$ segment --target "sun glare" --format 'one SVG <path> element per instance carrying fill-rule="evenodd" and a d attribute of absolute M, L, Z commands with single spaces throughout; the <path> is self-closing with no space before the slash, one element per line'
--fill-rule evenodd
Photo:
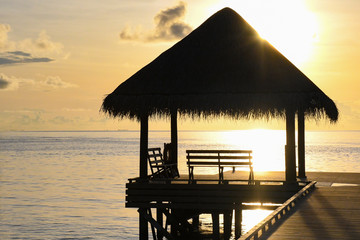
<path fill-rule="evenodd" d="M 285 167 L 284 164 L 284 148 L 286 140 L 285 135 L 285 131 L 279 130 L 253 129 L 254 130 L 229 131 L 221 132 L 221 141 L 226 145 L 230 146 L 235 149 L 249 150 L 253 150 L 253 161 L 254 171 L 283 171 Z"/>
<path fill-rule="evenodd" d="M 208 11 L 214 11 L 214 8 L 229 7 L 236 11 L 251 25 L 255 28 L 262 38 L 266 39 L 270 43 L 292 62 L 296 65 L 300 65 L 306 62 L 312 54 L 314 44 L 317 39 L 318 26 L 316 17 L 312 12 L 308 10 L 304 0 L 295 0 L 291 1 L 285 0 L 229 0 L 227 1 L 223 0 L 213 7 Z"/>

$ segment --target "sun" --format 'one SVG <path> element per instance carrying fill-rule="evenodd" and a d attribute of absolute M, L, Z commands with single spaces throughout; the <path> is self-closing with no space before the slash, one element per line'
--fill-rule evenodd
<path fill-rule="evenodd" d="M 265 39 L 277 49 L 295 65 L 301 65 L 308 61 L 312 54 L 317 40 L 318 24 L 315 14 L 308 10 L 304 0 L 227 0 L 223 0 L 211 7 L 209 11 L 214 11 L 216 7 L 218 9 L 225 7 L 230 7 L 239 13 L 250 25 L 254 27 L 261 37 Z"/>

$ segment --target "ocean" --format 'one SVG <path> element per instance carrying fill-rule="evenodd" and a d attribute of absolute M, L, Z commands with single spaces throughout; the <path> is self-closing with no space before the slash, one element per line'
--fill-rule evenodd
<path fill-rule="evenodd" d="M 138 177 L 139 145 L 139 131 L 96 131 L 94 132 L 0 132 L 0 239 L 73 239 L 138 239 L 138 215 L 136 209 L 125 209 L 125 185 L 127 178 Z M 284 161 L 285 130 L 244 130 L 242 131 L 179 131 L 179 174 L 186 173 L 185 149 L 253 149 L 254 171 L 284 171 Z M 306 132 L 306 171 L 341 172 L 360 172 L 360 131 L 325 131 L 313 132 Z M 249 210 L 243 213 L 243 231 L 245 232 L 272 211 L 262 210 Z M 170 133 L 166 131 L 150 131 L 149 136 L 149 147 L 163 147 L 164 142 L 170 142 Z M 212 220 L 205 215 L 201 220 L 206 228 Z"/>

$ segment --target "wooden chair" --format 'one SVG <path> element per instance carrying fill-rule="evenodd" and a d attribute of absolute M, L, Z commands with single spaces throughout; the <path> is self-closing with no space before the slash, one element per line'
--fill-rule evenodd
<path fill-rule="evenodd" d="M 177 165 L 178 164 L 164 161 L 163 155 L 161 152 L 161 148 L 149 148 L 148 151 L 148 159 L 151 172 L 150 178 L 174 178 L 179 176 Z"/>

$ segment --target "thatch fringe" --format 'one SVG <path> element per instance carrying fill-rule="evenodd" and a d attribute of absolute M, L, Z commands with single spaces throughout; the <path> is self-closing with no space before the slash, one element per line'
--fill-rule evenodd
<path fill-rule="evenodd" d="M 268 94 L 257 93 L 251 94 L 222 94 L 171 96 L 166 96 L 162 95 L 156 96 L 152 95 L 144 96 L 124 96 L 112 94 L 108 95 L 104 100 L 102 107 L 102 111 L 113 117 L 126 118 L 139 120 L 142 115 L 146 114 L 151 117 L 165 118 L 170 116 L 172 110 L 176 110 L 180 116 L 195 118 L 209 118 L 225 116 L 234 119 L 238 119 L 263 118 L 267 119 L 272 118 L 284 118 L 286 111 L 292 111 L 294 112 L 303 111 L 306 117 L 321 118 L 328 117 L 332 123 L 338 119 L 338 111 L 334 102 L 323 93 L 315 92 L 311 94 L 307 93 L 288 93 Z"/>

